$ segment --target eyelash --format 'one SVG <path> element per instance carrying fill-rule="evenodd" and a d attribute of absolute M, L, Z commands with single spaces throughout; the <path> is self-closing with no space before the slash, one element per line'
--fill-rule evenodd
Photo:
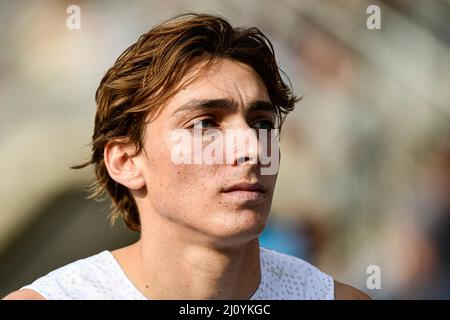
<path fill-rule="evenodd" d="M 268 128 L 256 128 L 259 129 L 265 129 L 270 130 L 275 128 L 275 125 L 273 121 L 271 120 L 266 119 L 262 119 L 256 122 L 266 122 L 268 124 Z"/>
<path fill-rule="evenodd" d="M 189 126 L 188 129 L 194 129 L 195 124 L 196 124 L 199 122 L 205 121 L 209 121 L 213 123 L 212 124 L 211 126 L 206 128 L 203 126 L 200 128 L 203 129 L 212 128 L 219 125 L 217 123 L 213 118 L 205 118 L 203 119 L 199 119 L 193 122 L 192 125 Z M 264 122 L 268 124 L 268 128 L 254 128 L 257 129 L 268 129 L 266 130 L 274 129 L 275 127 L 274 121 L 266 119 L 262 119 L 256 122 L 256 123 L 260 122 Z"/>
<path fill-rule="evenodd" d="M 214 120 L 215 119 L 209 118 L 202 118 L 204 119 L 200 119 L 193 121 L 192 125 L 189 126 L 188 129 L 194 129 L 195 124 L 202 121 L 210 121 L 217 125 Z M 202 128 L 200 129 L 205 129 L 202 125 Z"/>

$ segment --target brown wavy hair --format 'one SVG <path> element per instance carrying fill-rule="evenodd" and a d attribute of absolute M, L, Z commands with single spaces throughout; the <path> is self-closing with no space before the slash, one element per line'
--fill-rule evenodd
<path fill-rule="evenodd" d="M 104 150 L 107 143 L 113 140 L 136 145 L 134 156 L 140 153 L 143 147 L 144 131 L 147 117 L 156 116 L 162 105 L 177 92 L 182 79 L 188 72 L 193 59 L 205 56 L 208 60 L 208 64 L 216 58 L 226 58 L 243 63 L 253 68 L 264 82 L 270 98 L 276 109 L 279 130 L 288 113 L 294 109 L 294 105 L 299 99 L 293 95 L 291 88 L 282 79 L 275 57 L 272 45 L 265 35 L 257 28 L 234 28 L 223 18 L 217 15 L 188 13 L 177 16 L 160 24 L 139 37 L 138 41 L 125 50 L 103 77 L 96 92 L 95 98 L 97 106 L 94 131 L 92 138 L 92 154 L 90 159 L 83 164 L 72 166 L 73 170 L 83 168 L 91 164 L 95 166 L 96 181 L 91 185 L 89 198 L 98 198 L 107 191 L 112 200 L 111 224 L 120 216 L 132 231 L 140 231 L 140 220 L 138 208 L 128 188 L 116 182 L 110 177 L 104 161 Z"/>

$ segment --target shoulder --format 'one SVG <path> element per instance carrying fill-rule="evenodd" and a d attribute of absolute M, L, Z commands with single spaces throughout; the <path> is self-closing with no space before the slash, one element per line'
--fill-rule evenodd
<path fill-rule="evenodd" d="M 368 295 L 357 289 L 342 283 L 335 280 L 329 275 L 321 271 L 319 268 L 300 258 L 288 255 L 264 248 L 261 248 L 263 255 L 262 254 L 263 259 L 271 265 L 272 269 L 278 271 L 279 273 L 286 273 L 290 276 L 293 276 L 300 281 L 304 291 L 304 298 L 319 299 L 354 300 L 368 300 L 372 299 Z M 281 269 L 285 272 L 279 272 Z"/>
<path fill-rule="evenodd" d="M 269 249 L 261 248 L 262 271 L 265 273 L 263 278 L 270 283 L 272 287 L 275 286 L 277 290 L 283 293 L 283 297 L 290 299 L 325 300 L 329 300 L 334 299 L 333 278 L 329 275 L 323 272 L 318 268 L 310 263 L 300 258 L 275 251 Z"/>
<path fill-rule="evenodd" d="M 332 278 L 323 272 L 317 267 L 307 261 L 295 256 L 293 256 L 273 250 L 262 248 L 262 256 L 263 264 L 268 264 L 274 269 L 280 270 L 284 273 L 292 275 L 296 275 L 302 277 L 304 281 L 311 280 L 317 277 L 322 278 Z"/>
<path fill-rule="evenodd" d="M 338 300 L 371 300 L 371 297 L 366 294 L 363 292 L 353 287 L 339 282 L 335 280 L 334 281 L 335 295 L 335 299 Z"/>
<path fill-rule="evenodd" d="M 100 254 L 77 260 L 53 270 L 45 275 L 38 278 L 31 283 L 8 295 L 5 299 L 10 300 L 14 299 L 19 300 L 25 299 L 32 300 L 38 299 L 57 300 L 86 299 L 89 297 L 103 294 L 102 289 L 111 282 L 112 276 L 108 273 L 109 268 L 105 261 L 104 252 Z"/>
<path fill-rule="evenodd" d="M 44 297 L 35 291 L 30 289 L 21 289 L 23 290 L 18 290 L 13 292 L 1 299 L 3 300 L 46 300 Z"/>

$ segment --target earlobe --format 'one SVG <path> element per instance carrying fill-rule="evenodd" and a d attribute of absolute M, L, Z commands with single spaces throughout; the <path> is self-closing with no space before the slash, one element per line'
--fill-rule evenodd
<path fill-rule="evenodd" d="M 104 153 L 104 161 L 109 174 L 112 179 L 130 189 L 131 190 L 138 190 L 145 186 L 145 182 L 143 174 L 136 157 L 131 156 L 133 150 L 129 147 L 121 143 L 115 142 L 110 142 L 105 146 Z"/>

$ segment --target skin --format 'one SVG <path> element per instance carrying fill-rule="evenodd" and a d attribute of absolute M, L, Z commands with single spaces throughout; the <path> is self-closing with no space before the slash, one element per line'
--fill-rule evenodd
<path fill-rule="evenodd" d="M 131 190 L 140 212 L 142 228 L 141 240 L 131 245 L 112 252 L 124 271 L 137 289 L 150 299 L 249 299 L 257 289 L 260 279 L 259 242 L 258 237 L 263 231 L 270 211 L 277 175 L 260 175 L 260 163 L 238 163 L 238 159 L 250 159 L 256 156 L 251 146 L 258 143 L 257 139 L 249 139 L 247 152 L 234 154 L 233 163 L 223 164 L 172 164 L 171 151 L 176 143 L 169 138 L 174 129 L 187 128 L 200 121 L 204 127 L 212 127 L 220 130 L 231 129 L 265 128 L 275 121 L 275 114 L 268 110 L 249 111 L 251 103 L 257 101 L 270 101 L 265 85 L 253 69 L 246 65 L 226 59 L 216 60 L 193 81 L 183 85 L 180 91 L 167 101 L 156 118 L 147 124 L 143 151 L 134 157 L 128 156 L 134 152 L 133 146 L 111 141 L 105 148 L 105 161 L 111 177 Z M 236 102 L 234 107 L 178 113 L 175 111 L 193 99 L 228 99 Z M 249 198 L 244 194 L 223 192 L 225 188 L 240 182 L 260 182 L 265 188 L 266 192 L 256 198 Z M 335 282 L 337 299 L 359 299 L 368 298 L 365 294 L 349 286 Z M 9 295 L 4 299 L 44 299 L 39 294 L 31 290 L 20 290 Z M 201 59 L 193 64 L 189 76 L 196 74 L 205 61 Z"/>

